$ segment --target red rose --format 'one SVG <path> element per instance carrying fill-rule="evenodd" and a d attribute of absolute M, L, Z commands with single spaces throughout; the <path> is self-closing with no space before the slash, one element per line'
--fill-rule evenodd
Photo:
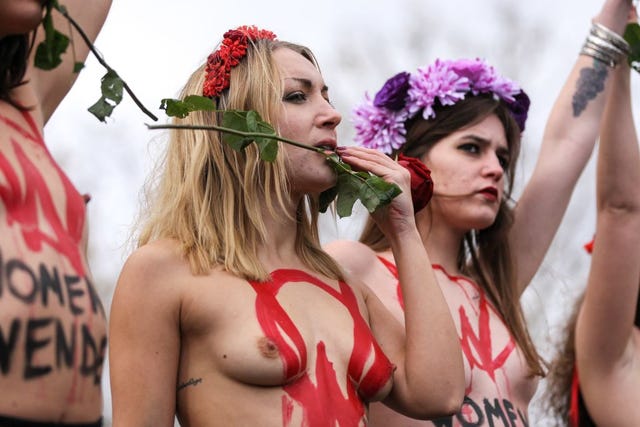
<path fill-rule="evenodd" d="M 415 211 L 416 213 L 425 207 L 431 199 L 433 192 L 433 181 L 431 180 L 430 171 L 420 159 L 399 154 L 398 163 L 407 169 L 411 175 L 411 194 Z"/>

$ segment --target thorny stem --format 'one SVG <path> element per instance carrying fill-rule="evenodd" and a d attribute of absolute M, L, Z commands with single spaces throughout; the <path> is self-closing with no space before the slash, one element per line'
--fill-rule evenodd
<path fill-rule="evenodd" d="M 161 129 L 178 129 L 201 130 L 215 130 L 240 136 L 251 138 L 265 138 L 278 140 L 297 147 L 317 152 L 323 154 L 325 154 L 323 149 L 316 147 L 304 144 L 273 134 L 251 132 L 247 132 L 225 127 L 213 125 L 188 125 L 166 124 L 161 125 L 146 125 L 148 129 L 152 130 Z"/>
<path fill-rule="evenodd" d="M 78 32 L 88 47 L 100 64 L 110 72 L 118 76 L 122 82 L 124 88 L 139 108 L 154 121 L 158 121 L 158 118 L 145 107 L 133 92 L 125 81 L 109 66 L 95 47 L 90 39 L 76 21 L 68 14 L 64 8 L 56 8 L 73 26 Z"/>
<path fill-rule="evenodd" d="M 253 132 L 245 132 L 230 128 L 214 125 L 185 125 L 173 124 L 151 125 L 146 124 L 147 128 L 151 130 L 164 129 L 178 129 L 201 130 L 215 130 L 240 136 L 251 138 L 267 138 L 281 141 L 288 144 L 301 148 L 317 152 L 324 155 L 328 159 L 332 159 L 331 155 L 326 154 L 324 149 L 300 143 L 274 134 L 270 134 Z M 357 177 L 363 181 L 367 181 L 355 173 L 351 170 L 346 168 L 342 162 L 335 161 L 334 163 L 342 170 Z"/>

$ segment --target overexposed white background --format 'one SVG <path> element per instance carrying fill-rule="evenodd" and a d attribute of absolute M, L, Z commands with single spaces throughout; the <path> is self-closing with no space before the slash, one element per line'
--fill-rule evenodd
<path fill-rule="evenodd" d="M 158 108 L 161 98 L 175 97 L 188 76 L 218 44 L 225 30 L 248 23 L 272 30 L 282 39 L 308 45 L 317 55 L 334 104 L 344 114 L 339 143 L 349 145 L 353 132 L 348 113 L 365 91 L 375 92 L 390 75 L 432 62 L 436 58 L 482 57 L 522 85 L 531 97 L 532 105 L 524 139 L 516 195 L 533 170 L 546 118 L 588 31 L 591 18 L 598 12 L 602 0 L 579 0 L 523 2 L 508 0 L 486 0 L 481 2 L 424 0 L 368 1 L 363 0 L 308 2 L 288 0 L 266 2 L 254 0 L 215 2 L 204 0 L 141 0 L 134 2 L 114 0 L 110 15 L 95 45 L 144 103 L 165 123 L 165 116 Z M 163 132 L 145 129 L 150 120 L 137 109 L 127 94 L 106 125 L 99 122 L 85 110 L 99 98 L 99 80 L 105 71 L 92 57 L 76 84 L 44 130 L 49 147 L 81 193 L 88 192 L 93 198 L 89 205 L 90 237 L 90 262 L 103 302 L 109 307 L 117 275 L 131 248 L 126 244 L 138 207 L 142 186 L 163 143 Z M 592 237 L 594 225 L 594 162 L 590 163 L 580 179 L 564 222 L 543 265 L 522 300 L 536 344 L 545 355 L 550 356 L 562 322 L 574 298 L 585 283 L 589 259 L 581 246 Z M 361 208 L 353 217 L 335 222 L 327 216 L 322 221 L 322 240 L 357 237 L 364 215 Z M 105 420 L 110 426 L 111 412 L 107 364 L 103 381 L 105 392 Z M 530 415 L 531 426 L 545 425 L 545 416 L 535 400 Z M 638 77 L 633 76 L 635 111 L 640 111 L 636 86 Z"/>

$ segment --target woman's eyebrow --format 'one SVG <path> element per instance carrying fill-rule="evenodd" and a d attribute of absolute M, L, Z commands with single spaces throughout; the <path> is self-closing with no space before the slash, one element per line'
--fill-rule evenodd
<path fill-rule="evenodd" d="M 298 83 L 304 87 L 306 89 L 310 89 L 313 87 L 313 83 L 310 79 L 298 77 L 288 77 L 284 79 L 287 80 L 292 80 Z M 321 87 L 321 92 L 327 92 L 329 89 L 327 85 L 326 84 Z"/>

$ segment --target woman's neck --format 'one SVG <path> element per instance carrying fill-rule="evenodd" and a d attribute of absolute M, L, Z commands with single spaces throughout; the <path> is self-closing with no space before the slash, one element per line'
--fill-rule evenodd
<path fill-rule="evenodd" d="M 297 232 L 297 225 L 295 219 L 295 212 L 289 212 L 290 217 L 284 213 L 273 215 L 266 209 L 263 210 L 263 219 L 265 227 L 267 231 L 264 243 L 260 246 L 258 255 L 264 265 L 271 269 L 280 268 L 297 264 L 298 256 L 295 245 Z M 280 212 L 277 208 L 275 212 Z"/>
<path fill-rule="evenodd" d="M 458 266 L 458 255 L 464 236 L 459 230 L 454 230 L 446 226 L 436 226 L 432 217 L 426 212 L 420 212 L 416 217 L 417 225 L 424 245 L 433 264 L 440 264 L 449 274 L 456 275 L 460 274 Z"/>

